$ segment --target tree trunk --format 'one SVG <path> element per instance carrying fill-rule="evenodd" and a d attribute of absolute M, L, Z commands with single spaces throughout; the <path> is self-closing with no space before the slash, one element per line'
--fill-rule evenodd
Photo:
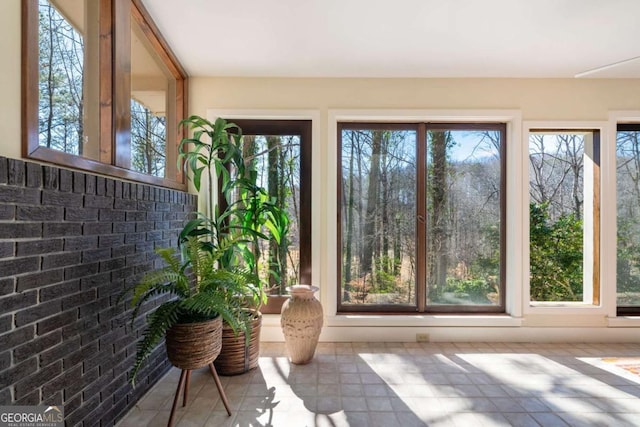
<path fill-rule="evenodd" d="M 432 259 L 431 277 L 429 278 L 431 291 L 437 296 L 441 295 L 442 290 L 446 284 L 447 270 L 448 263 L 447 226 L 447 160 L 446 156 L 448 136 L 446 132 L 432 132 L 431 156 L 432 160 L 431 189 L 431 203 L 432 207 L 431 216 L 431 245 L 430 256 Z"/>

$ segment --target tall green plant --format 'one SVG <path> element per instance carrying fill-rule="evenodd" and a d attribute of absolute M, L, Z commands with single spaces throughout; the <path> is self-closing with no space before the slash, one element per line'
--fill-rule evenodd
<path fill-rule="evenodd" d="M 212 122 L 197 116 L 191 116 L 180 123 L 184 126 L 188 126 L 193 133 L 193 137 L 184 139 L 179 146 L 179 160 L 183 159 L 187 174 L 192 181 L 196 190 L 200 192 L 203 179 L 208 179 L 207 212 L 197 214 L 196 218 L 186 224 L 180 236 L 181 243 L 190 236 L 198 236 L 204 248 L 211 248 L 218 241 L 232 235 L 241 237 L 238 244 L 243 261 L 257 277 L 260 255 L 259 240 L 274 240 L 278 245 L 285 240 L 289 229 L 289 220 L 286 212 L 277 205 L 276 200 L 270 197 L 266 189 L 257 183 L 258 175 L 252 162 L 244 160 L 242 146 L 242 130 L 236 125 L 220 118 Z M 224 265 L 237 264 L 236 251 L 228 251 L 219 261 Z M 213 203 L 213 191 L 218 191 L 218 187 L 223 198 L 215 207 Z"/>

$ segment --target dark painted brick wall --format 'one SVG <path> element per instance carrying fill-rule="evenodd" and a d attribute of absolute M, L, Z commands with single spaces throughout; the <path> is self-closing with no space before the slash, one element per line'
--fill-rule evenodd
<path fill-rule="evenodd" d="M 28 162 L 0 157 L 0 405 L 63 404 L 67 426 L 112 425 L 170 368 L 163 347 L 159 347 L 138 377 L 135 390 L 127 382 L 141 328 L 145 321 L 144 313 L 136 320 L 132 334 L 128 306 L 116 300 L 124 286 L 135 282 L 158 263 L 154 248 L 176 246 L 178 233 L 189 213 L 196 209 L 196 197 L 182 192 L 116 180 Z M 148 311 L 161 301 L 157 300 L 146 305 Z"/>

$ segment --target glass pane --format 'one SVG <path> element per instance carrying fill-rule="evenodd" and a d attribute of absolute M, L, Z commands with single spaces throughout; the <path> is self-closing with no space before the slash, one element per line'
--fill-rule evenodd
<path fill-rule="evenodd" d="M 289 229 L 286 239 L 281 239 L 280 246 L 274 241 L 260 240 L 260 258 L 258 262 L 259 275 L 270 284 L 271 294 L 286 295 L 286 287 L 299 283 L 300 271 L 300 184 L 301 180 L 300 169 L 300 149 L 301 139 L 299 135 L 243 135 L 243 148 L 245 160 L 251 159 L 257 172 L 257 184 L 266 189 L 271 200 L 281 209 L 287 212 L 289 220 Z M 264 233 L 269 234 L 265 228 Z"/>
<path fill-rule="evenodd" d="M 91 22 L 99 23 L 99 2 L 69 1 L 55 2 L 55 6 L 47 0 L 39 0 L 39 145 L 66 153 L 99 159 L 99 66 L 98 62 L 99 34 L 99 25 L 87 25 Z"/>
<path fill-rule="evenodd" d="M 167 123 L 176 122 L 171 118 L 176 116 L 168 99 L 175 99 L 176 82 L 165 64 L 161 61 L 136 21 L 132 18 L 131 45 L 131 169 L 142 173 L 159 177 L 166 177 L 166 154 L 167 140 L 175 140 L 175 125 L 168 128 Z"/>
<path fill-rule="evenodd" d="M 445 130 L 427 132 L 427 305 L 500 305 L 501 221 L 501 139 L 499 131 L 480 131 Z"/>
<path fill-rule="evenodd" d="M 583 301 L 584 267 L 584 231 L 583 222 L 585 218 L 584 166 L 585 154 L 585 136 L 581 134 L 557 133 L 531 133 L 529 140 L 530 247 L 530 301 Z"/>
<path fill-rule="evenodd" d="M 617 226 L 618 230 L 617 251 L 617 303 L 619 307 L 640 306 L 640 131 L 622 131 L 617 133 Z"/>
<path fill-rule="evenodd" d="M 342 222 L 342 287 L 341 296 L 343 304 L 373 305 L 377 304 L 416 305 L 416 219 L 416 132 L 412 130 L 363 130 L 343 130 L 341 147 L 342 151 Z"/>

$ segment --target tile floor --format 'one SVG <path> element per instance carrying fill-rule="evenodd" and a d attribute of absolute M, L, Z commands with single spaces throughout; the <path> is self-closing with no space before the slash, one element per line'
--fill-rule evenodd
<path fill-rule="evenodd" d="M 285 427 L 324 426 L 331 427 L 352 426 L 379 427 L 448 426 L 640 426 L 640 378 L 601 359 L 607 357 L 640 357 L 640 344 L 521 344 L 497 343 L 320 343 L 313 362 L 303 366 L 291 365 L 286 358 L 283 343 L 262 343 L 259 368 L 242 375 L 221 378 L 233 411 L 232 417 L 227 416 L 210 373 L 205 369 L 193 372 L 188 405 L 177 412 L 176 425 L 184 427 L 263 426 Z M 180 372 L 174 368 L 119 422 L 119 427 L 166 426 Z"/>

